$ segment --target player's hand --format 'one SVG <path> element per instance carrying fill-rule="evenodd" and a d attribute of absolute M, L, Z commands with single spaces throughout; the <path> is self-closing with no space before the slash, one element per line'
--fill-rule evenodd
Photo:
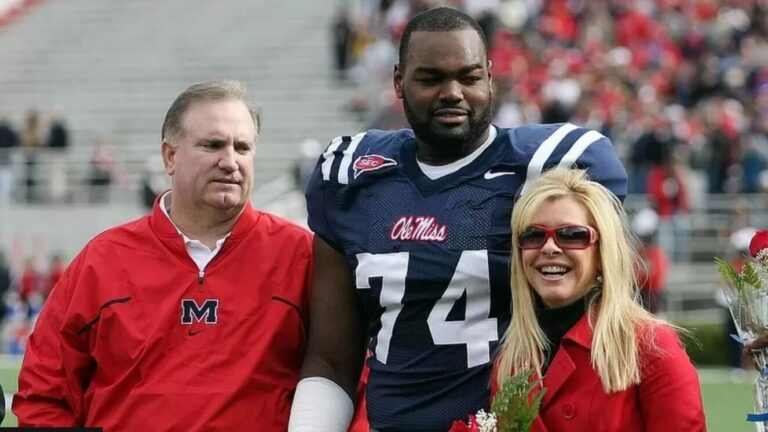
<path fill-rule="evenodd" d="M 752 342 L 744 345 L 743 351 L 745 355 L 752 357 L 752 350 L 758 350 L 763 348 L 768 347 L 768 335 L 761 335 Z M 759 366 L 753 363 L 759 371 Z"/>
<path fill-rule="evenodd" d="M 744 344 L 744 349 L 745 353 L 752 353 L 749 351 L 760 349 L 768 346 L 768 334 L 762 335 L 757 337 L 753 342 Z"/>

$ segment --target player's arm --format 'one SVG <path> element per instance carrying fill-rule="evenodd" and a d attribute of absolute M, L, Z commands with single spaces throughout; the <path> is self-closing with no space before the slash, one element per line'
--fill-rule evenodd
<path fill-rule="evenodd" d="M 364 327 L 358 305 L 351 271 L 343 254 L 337 251 L 319 236 L 314 237 L 314 278 L 311 284 L 309 334 L 308 347 L 302 370 L 302 379 L 298 385 L 293 404 L 288 432 L 345 432 L 353 415 L 353 403 L 364 356 Z"/>
<path fill-rule="evenodd" d="M 365 353 L 362 324 L 352 277 L 352 272 L 342 254 L 333 248 L 317 235 L 314 240 L 314 275 L 310 297 L 310 317 L 308 349 L 302 371 L 302 377 L 323 377 L 335 381 L 351 398 L 355 395 Z"/>
<path fill-rule="evenodd" d="M 56 284 L 45 304 L 28 341 L 18 381 L 18 391 L 13 398 L 12 409 L 21 427 L 74 427 L 83 425 L 82 399 L 86 385 L 90 362 L 86 343 L 80 343 L 78 335 L 65 323 L 71 297 L 72 288 L 77 278 L 73 268 L 80 266 L 77 258 Z"/>

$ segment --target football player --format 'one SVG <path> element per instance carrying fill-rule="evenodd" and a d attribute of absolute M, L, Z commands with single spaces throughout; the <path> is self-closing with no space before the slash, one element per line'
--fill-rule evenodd
<path fill-rule="evenodd" d="M 370 350 L 367 405 L 370 428 L 377 431 L 447 431 L 453 421 L 488 408 L 491 363 L 500 338 L 510 320 L 510 214 L 516 196 L 545 170 L 554 167 L 579 167 L 622 198 L 626 195 L 626 172 L 607 137 L 572 124 L 532 125 L 505 130 L 491 125 L 492 78 L 486 40 L 477 22 L 467 15 L 451 8 L 435 8 L 415 16 L 405 28 L 394 73 L 394 88 L 403 105 L 411 128 L 397 131 L 374 130 L 334 139 L 321 156 L 306 190 L 310 228 L 314 231 L 315 277 L 312 287 L 309 346 L 291 415 L 289 431 L 343 431 L 352 415 L 355 390 L 366 347 Z"/>

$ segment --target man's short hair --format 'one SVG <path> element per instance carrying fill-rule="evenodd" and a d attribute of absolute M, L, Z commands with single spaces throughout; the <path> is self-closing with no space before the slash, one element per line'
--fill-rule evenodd
<path fill-rule="evenodd" d="M 402 69 L 405 65 L 405 61 L 407 54 L 408 45 L 413 32 L 421 31 L 432 32 L 457 31 L 470 29 L 475 30 L 483 42 L 487 54 L 488 46 L 487 39 L 482 29 L 476 20 L 470 16 L 458 10 L 447 7 L 437 7 L 420 13 L 416 15 L 409 21 L 404 30 L 401 39 L 399 49 L 399 64 Z"/>
<path fill-rule="evenodd" d="M 169 136 L 180 136 L 183 131 L 183 118 L 193 103 L 202 102 L 236 100 L 243 102 L 248 109 L 254 122 L 257 132 L 260 130 L 260 115 L 259 108 L 255 101 L 251 99 L 245 87 L 241 82 L 232 80 L 218 80 L 194 84 L 187 88 L 176 98 L 167 112 L 162 127 L 161 136 L 162 140 Z"/>

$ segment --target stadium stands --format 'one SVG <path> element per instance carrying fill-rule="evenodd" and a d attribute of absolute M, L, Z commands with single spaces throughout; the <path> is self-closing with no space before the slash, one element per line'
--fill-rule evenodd
<path fill-rule="evenodd" d="M 30 13 L 9 25 L 0 35 L 0 86 L 3 96 L 0 100 L 0 112 L 20 119 L 28 109 L 55 110 L 63 114 L 72 129 L 70 181 L 76 184 L 82 181 L 95 141 L 102 136 L 111 137 L 117 147 L 120 162 L 125 168 L 128 184 L 136 184 L 146 157 L 158 151 L 160 126 L 165 111 L 178 91 L 194 82 L 218 78 L 232 78 L 244 81 L 263 105 L 264 127 L 257 156 L 256 184 L 263 184 L 287 172 L 296 155 L 300 141 L 309 137 L 326 142 L 340 130 L 354 131 L 360 128 L 357 122 L 344 115 L 342 107 L 352 92 L 335 86 L 329 58 L 329 23 L 334 0 L 303 2 L 300 9 L 291 2 L 232 0 L 220 2 L 173 0 L 158 2 L 147 0 L 129 1 L 71 0 L 43 2 Z"/>
<path fill-rule="evenodd" d="M 219 78 L 233 78 L 245 82 L 263 106 L 263 129 L 257 154 L 256 185 L 261 186 L 289 173 L 301 141 L 309 137 L 325 143 L 341 131 L 355 132 L 362 127 L 342 109 L 353 90 L 337 86 L 330 62 L 329 26 L 334 0 L 303 2 L 300 9 L 294 3 L 262 0 L 230 0 L 217 2 L 199 0 L 135 1 L 71 0 L 43 2 L 0 31 L 0 118 L 8 115 L 19 128 L 26 111 L 37 108 L 43 115 L 55 110 L 63 115 L 71 131 L 67 177 L 76 202 L 80 201 L 96 141 L 104 136 L 115 144 L 117 161 L 125 175 L 124 186 L 114 188 L 111 207 L 78 205 L 68 209 L 32 207 L 16 203 L 0 211 L 0 247 L 8 249 L 15 239 L 43 238 L 50 249 L 62 251 L 68 257 L 101 228 L 141 213 L 137 188 L 148 156 L 159 153 L 160 127 L 167 107 L 178 92 L 193 82 Z M 71 221 L 75 214 L 78 223 L 63 227 L 44 222 L 52 218 Z M 44 154 L 38 170 L 43 177 L 37 182 L 42 185 L 49 172 Z M 23 156 L 16 154 L 16 179 L 20 180 Z"/>

